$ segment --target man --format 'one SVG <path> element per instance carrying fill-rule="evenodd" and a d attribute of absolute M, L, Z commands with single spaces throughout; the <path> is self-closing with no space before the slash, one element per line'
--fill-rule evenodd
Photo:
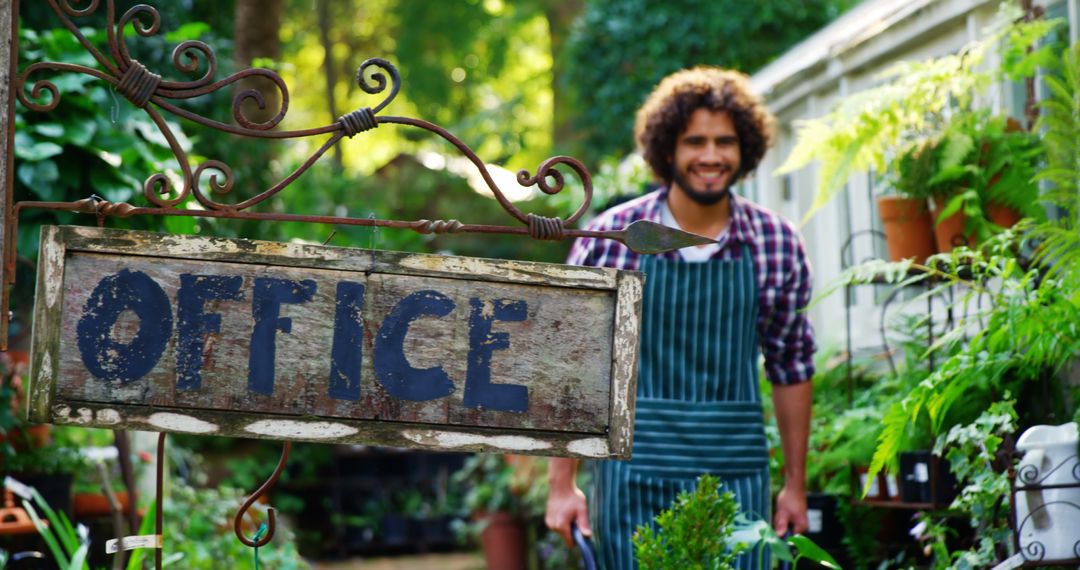
<path fill-rule="evenodd" d="M 589 225 L 590 229 L 618 229 L 642 218 L 717 239 L 717 243 L 660 255 L 638 255 L 615 241 L 583 238 L 574 243 L 569 263 L 645 271 L 647 277 L 643 309 L 633 455 L 630 461 L 606 461 L 596 467 L 592 515 L 598 531 L 598 553 L 604 568 L 616 570 L 635 568 L 631 537 L 637 525 L 650 522 L 703 472 L 717 473 L 735 495 L 743 512 L 768 519 L 770 510 L 768 458 L 757 375 L 758 348 L 764 354 L 766 374 L 771 383 L 785 461 L 783 487 L 777 498 L 773 525 L 778 533 L 807 531 L 805 463 L 810 416 L 814 344 L 812 328 L 803 309 L 810 299 L 811 279 L 802 239 L 789 221 L 733 193 L 730 187 L 756 168 L 772 140 L 773 118 L 749 88 L 748 77 L 737 72 L 701 67 L 674 73 L 659 84 L 636 115 L 635 137 L 654 176 L 665 184 L 660 189 L 604 212 Z M 570 542 L 571 522 L 591 536 L 586 498 L 575 482 L 577 460 L 561 458 L 550 461 L 546 524 Z M 757 565 L 757 556 L 743 555 L 738 562 L 742 569 Z"/>

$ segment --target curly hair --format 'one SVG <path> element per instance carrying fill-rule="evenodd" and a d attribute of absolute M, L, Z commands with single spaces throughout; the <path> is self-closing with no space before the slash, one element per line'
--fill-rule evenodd
<path fill-rule="evenodd" d="M 748 76 L 739 72 L 712 67 L 701 66 L 673 73 L 660 82 L 637 113 L 635 124 L 635 139 L 655 178 L 666 183 L 671 182 L 673 157 L 678 137 L 685 131 L 692 113 L 702 107 L 713 111 L 725 111 L 730 114 L 738 136 L 741 158 L 740 168 L 735 174 L 736 182 L 755 169 L 772 143 L 775 119 L 765 106 L 764 101 L 751 90 Z"/>

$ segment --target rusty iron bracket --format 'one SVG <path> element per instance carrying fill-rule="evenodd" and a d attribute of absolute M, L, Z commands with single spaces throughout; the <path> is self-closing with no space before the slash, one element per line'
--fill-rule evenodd
<path fill-rule="evenodd" d="M 153 6 L 138 4 L 117 18 L 114 0 L 105 0 L 107 53 L 93 46 L 75 22 L 98 12 L 102 0 L 90 0 L 85 7 L 74 8 L 72 0 L 47 0 L 48 6 L 97 63 L 98 68 L 63 62 L 39 62 L 18 70 L 18 0 L 12 0 L 11 86 L 8 113 L 8 175 L 2 198 L 4 211 L 1 248 L 3 252 L 0 301 L 0 350 L 6 350 L 9 319 L 9 286 L 14 283 L 18 213 L 27 208 L 71 211 L 95 215 L 101 221 L 107 216 L 170 215 L 278 221 L 295 221 L 408 229 L 421 233 L 491 233 L 528 235 L 535 239 L 554 240 L 582 237 L 617 240 L 639 253 L 655 253 L 714 242 L 706 238 L 649 222 L 639 222 L 619 231 L 566 230 L 588 210 L 593 192 L 590 172 L 578 159 L 558 155 L 541 162 L 535 174 L 521 169 L 516 180 L 523 187 L 534 187 L 551 196 L 567 187 L 561 167 L 569 168 L 580 180 L 584 195 L 580 206 L 567 219 L 539 217 L 516 208 L 491 177 L 486 165 L 469 146 L 447 130 L 423 119 L 380 115 L 401 89 L 401 76 L 393 64 L 382 58 L 368 58 L 358 68 L 355 81 L 366 94 L 384 96 L 376 106 L 357 109 L 326 126 L 299 130 L 276 130 L 288 111 L 290 99 L 285 81 L 271 69 L 249 68 L 215 81 L 218 57 L 207 43 L 191 39 L 178 44 L 172 52 L 172 67 L 181 74 L 194 75 L 206 69 L 198 80 L 170 81 L 131 57 L 124 31 L 129 25 L 138 36 L 147 37 L 158 34 L 162 17 Z M 147 113 L 167 142 L 179 166 L 181 185 L 163 173 L 152 173 L 143 183 L 143 195 L 149 207 L 107 202 L 93 197 L 73 202 L 21 202 L 12 207 L 12 145 L 14 134 L 14 98 L 32 111 L 47 112 L 56 108 L 62 98 L 58 86 L 45 78 L 34 81 L 26 92 L 32 75 L 44 71 L 86 74 L 107 83 L 132 104 Z M 328 216 L 252 212 L 247 209 L 271 198 L 295 181 L 341 140 L 387 124 L 399 124 L 432 132 L 447 141 L 472 163 L 499 204 L 520 226 L 467 225 L 456 220 L 428 220 L 406 221 Z M 253 197 L 234 203 L 220 202 L 210 196 L 230 194 L 236 182 L 232 168 L 213 158 L 194 165 L 164 118 L 163 112 L 219 131 L 243 137 L 270 139 L 295 139 L 326 136 L 324 143 L 288 176 Z M 264 110 L 268 97 L 257 89 L 244 89 L 233 96 L 232 114 L 235 124 L 222 123 L 178 106 L 174 102 L 212 93 L 253 76 L 272 83 L 280 98 L 280 108 L 272 118 L 258 123 L 245 115 L 242 104 L 249 100 Z"/>

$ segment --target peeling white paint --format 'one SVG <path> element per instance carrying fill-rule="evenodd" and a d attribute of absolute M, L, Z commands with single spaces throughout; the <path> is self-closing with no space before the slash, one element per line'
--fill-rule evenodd
<path fill-rule="evenodd" d="M 38 381 L 34 384 L 45 386 L 51 386 L 53 381 L 52 361 L 51 352 L 52 351 L 46 350 L 41 361 L 41 370 L 38 375 Z"/>
<path fill-rule="evenodd" d="M 331 439 L 354 435 L 359 432 L 357 428 L 343 424 L 323 421 L 309 422 L 290 420 L 260 420 L 244 427 L 244 431 L 254 434 L 277 438 Z"/>
<path fill-rule="evenodd" d="M 576 285 L 592 285 L 605 288 L 614 288 L 616 271 L 550 264 L 528 264 L 520 262 L 486 260 L 482 259 L 429 255 L 412 255 L 400 259 L 400 265 L 407 268 L 460 274 L 492 276 L 516 282 L 535 283 L 550 283 L 551 279 L 571 281 Z"/>
<path fill-rule="evenodd" d="M 59 299 L 63 281 L 63 266 L 56 228 L 49 228 L 44 244 L 43 251 L 45 257 L 44 264 L 46 268 L 45 290 L 46 306 L 51 309 L 55 307 Z"/>
<path fill-rule="evenodd" d="M 86 425 L 92 423 L 93 419 L 93 413 L 91 409 L 87 408 L 78 408 L 76 411 L 77 417 L 72 417 L 69 412 L 68 417 L 69 422 L 78 425 Z"/>
<path fill-rule="evenodd" d="M 483 445 L 508 451 L 532 451 L 548 449 L 552 447 L 552 443 L 525 436 L 505 435 L 489 436 L 457 432 L 430 430 L 406 430 L 402 432 L 402 436 L 418 444 L 449 449 L 455 449 L 467 446 Z"/>
<path fill-rule="evenodd" d="M 572 453 L 587 457 L 607 457 L 609 453 L 608 445 L 606 440 L 602 438 L 589 438 L 571 441 L 567 445 L 567 450 Z"/>
<path fill-rule="evenodd" d="M 613 435 L 616 450 L 623 449 L 629 450 L 633 432 L 632 404 L 630 399 L 636 390 L 635 381 L 640 322 L 635 306 L 641 301 L 643 294 L 643 278 L 626 275 L 620 283 L 616 311 L 617 329 L 614 338 L 612 401 L 611 417 L 617 430 Z"/>
<path fill-rule="evenodd" d="M 203 238 L 186 238 L 182 240 L 168 240 L 168 249 L 171 254 L 179 255 L 190 254 L 200 254 L 209 252 L 218 253 L 238 253 L 242 251 L 234 242 L 227 240 L 211 240 Z"/>
<path fill-rule="evenodd" d="M 66 405 L 60 405 L 53 408 L 53 415 L 55 419 L 65 420 L 70 416 L 71 412 L 71 408 Z"/>
<path fill-rule="evenodd" d="M 177 432 L 203 434 L 216 432 L 220 429 L 216 424 L 193 417 L 180 414 L 164 412 L 151 414 L 146 420 L 146 422 L 167 432 Z"/>
<path fill-rule="evenodd" d="M 106 408 L 97 411 L 96 415 L 97 423 L 100 424 L 106 424 L 111 425 L 121 423 L 122 417 L 118 411 Z"/>

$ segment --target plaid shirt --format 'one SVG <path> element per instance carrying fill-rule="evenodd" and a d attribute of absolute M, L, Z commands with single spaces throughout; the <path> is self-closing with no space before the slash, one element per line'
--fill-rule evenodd
<path fill-rule="evenodd" d="M 811 297 L 811 274 L 802 239 L 793 225 L 785 219 L 757 204 L 732 193 L 732 215 L 727 238 L 712 259 L 727 260 L 739 257 L 742 244 L 746 244 L 753 256 L 758 285 L 758 304 L 757 330 L 765 362 L 766 375 L 773 384 L 788 385 L 808 381 L 814 374 L 813 355 L 816 349 L 812 326 L 804 310 Z M 617 241 L 591 238 L 579 238 L 574 243 L 567 262 L 571 264 L 634 270 L 639 269 L 639 255 Z M 646 220 L 661 223 L 661 207 L 668 194 L 665 187 L 605 211 L 588 224 L 588 230 L 619 230 L 636 220 Z M 676 260 L 681 259 L 677 251 L 659 254 L 663 259 Z"/>

